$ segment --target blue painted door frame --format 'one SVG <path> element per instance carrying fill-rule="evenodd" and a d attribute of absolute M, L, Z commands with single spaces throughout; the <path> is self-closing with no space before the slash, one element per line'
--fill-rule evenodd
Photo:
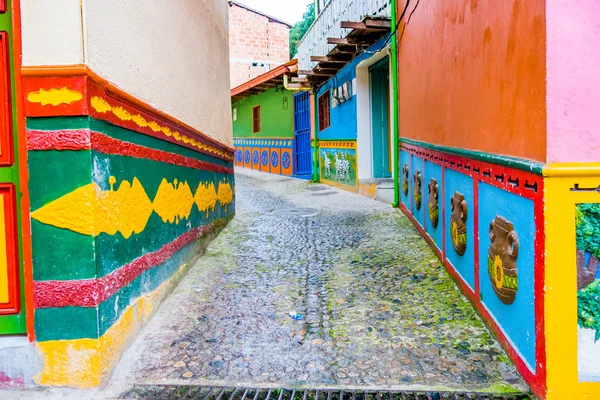
<path fill-rule="evenodd" d="M 311 144 L 310 141 L 310 92 L 307 91 L 298 93 L 294 95 L 294 149 L 293 153 L 294 161 L 294 175 L 300 178 L 310 179 L 312 172 Z"/>
<path fill-rule="evenodd" d="M 373 178 L 392 178 L 391 167 L 390 137 L 389 134 L 390 125 L 389 110 L 390 105 L 389 88 L 389 58 L 387 57 L 370 67 L 371 101 L 372 137 L 372 146 Z"/>

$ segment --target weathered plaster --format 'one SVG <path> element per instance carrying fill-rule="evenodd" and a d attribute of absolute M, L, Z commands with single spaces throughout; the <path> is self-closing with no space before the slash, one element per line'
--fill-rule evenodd
<path fill-rule="evenodd" d="M 600 102 L 600 81 L 597 76 L 600 69 L 600 52 L 597 47 L 600 42 L 600 26 L 597 21 L 600 16 L 600 2 L 593 0 L 548 0 L 546 5 L 547 23 L 547 92 L 548 133 L 547 158 L 548 163 L 559 162 L 592 162 L 600 160 L 600 114 L 597 109 Z"/>
<path fill-rule="evenodd" d="M 162 2 L 107 0 L 105 1 L 85 1 L 84 14 L 86 33 L 86 63 L 97 73 L 127 92 L 145 101 L 156 108 L 181 120 L 208 135 L 228 145 L 232 145 L 229 87 L 228 16 L 228 2 L 216 0 L 204 0 L 193 2 L 182 0 Z"/>

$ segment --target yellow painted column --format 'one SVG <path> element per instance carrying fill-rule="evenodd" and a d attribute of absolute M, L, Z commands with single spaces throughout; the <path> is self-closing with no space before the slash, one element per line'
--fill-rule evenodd
<path fill-rule="evenodd" d="M 576 242 L 576 205 L 583 203 L 600 203 L 600 192 L 592 189 L 600 188 L 600 163 L 549 164 L 544 168 L 545 184 L 546 278 L 545 313 L 546 326 L 547 400 L 583 400 L 600 399 L 600 379 L 596 382 L 585 382 L 579 377 L 578 342 L 578 324 Z"/>

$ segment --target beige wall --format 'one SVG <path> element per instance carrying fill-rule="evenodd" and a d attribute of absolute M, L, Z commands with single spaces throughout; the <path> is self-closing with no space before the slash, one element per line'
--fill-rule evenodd
<path fill-rule="evenodd" d="M 222 0 L 102 0 L 22 0 L 24 65 L 59 65 L 85 63 L 95 72 L 127 92 L 143 100 L 156 108 L 177 118 L 221 142 L 232 145 L 232 133 L 229 88 L 228 18 L 228 3 Z"/>

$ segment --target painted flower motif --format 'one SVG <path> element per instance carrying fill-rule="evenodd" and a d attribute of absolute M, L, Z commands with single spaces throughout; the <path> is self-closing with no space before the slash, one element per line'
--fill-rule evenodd
<path fill-rule="evenodd" d="M 258 164 L 259 162 L 259 154 L 258 150 L 254 150 L 252 158 L 252 163 L 254 164 Z"/>
<path fill-rule="evenodd" d="M 242 151 L 243 150 L 239 149 L 236 152 L 236 161 L 239 163 L 243 162 L 242 161 Z"/>
<path fill-rule="evenodd" d="M 246 164 L 249 164 L 250 162 L 250 151 L 248 150 L 246 150 L 244 154 L 244 159 Z"/>
<path fill-rule="evenodd" d="M 504 279 L 503 264 L 501 258 L 497 255 L 496 254 L 494 261 L 494 281 L 497 289 L 501 289 L 503 286 L 503 277 Z"/>
<path fill-rule="evenodd" d="M 283 168 L 287 169 L 288 168 L 290 167 L 290 161 L 291 163 L 289 152 L 288 154 L 287 152 L 282 155 L 282 160 L 281 160 Z"/>
<path fill-rule="evenodd" d="M 267 166 L 269 161 L 268 152 L 267 150 L 263 150 L 261 154 L 261 163 L 263 166 Z"/>
<path fill-rule="evenodd" d="M 456 222 L 452 222 L 451 227 L 451 236 L 453 243 L 458 244 L 458 227 Z"/>
<path fill-rule="evenodd" d="M 272 167 L 277 167 L 279 162 L 279 156 L 277 152 L 275 151 L 274 150 L 271 154 L 271 163 Z"/>

